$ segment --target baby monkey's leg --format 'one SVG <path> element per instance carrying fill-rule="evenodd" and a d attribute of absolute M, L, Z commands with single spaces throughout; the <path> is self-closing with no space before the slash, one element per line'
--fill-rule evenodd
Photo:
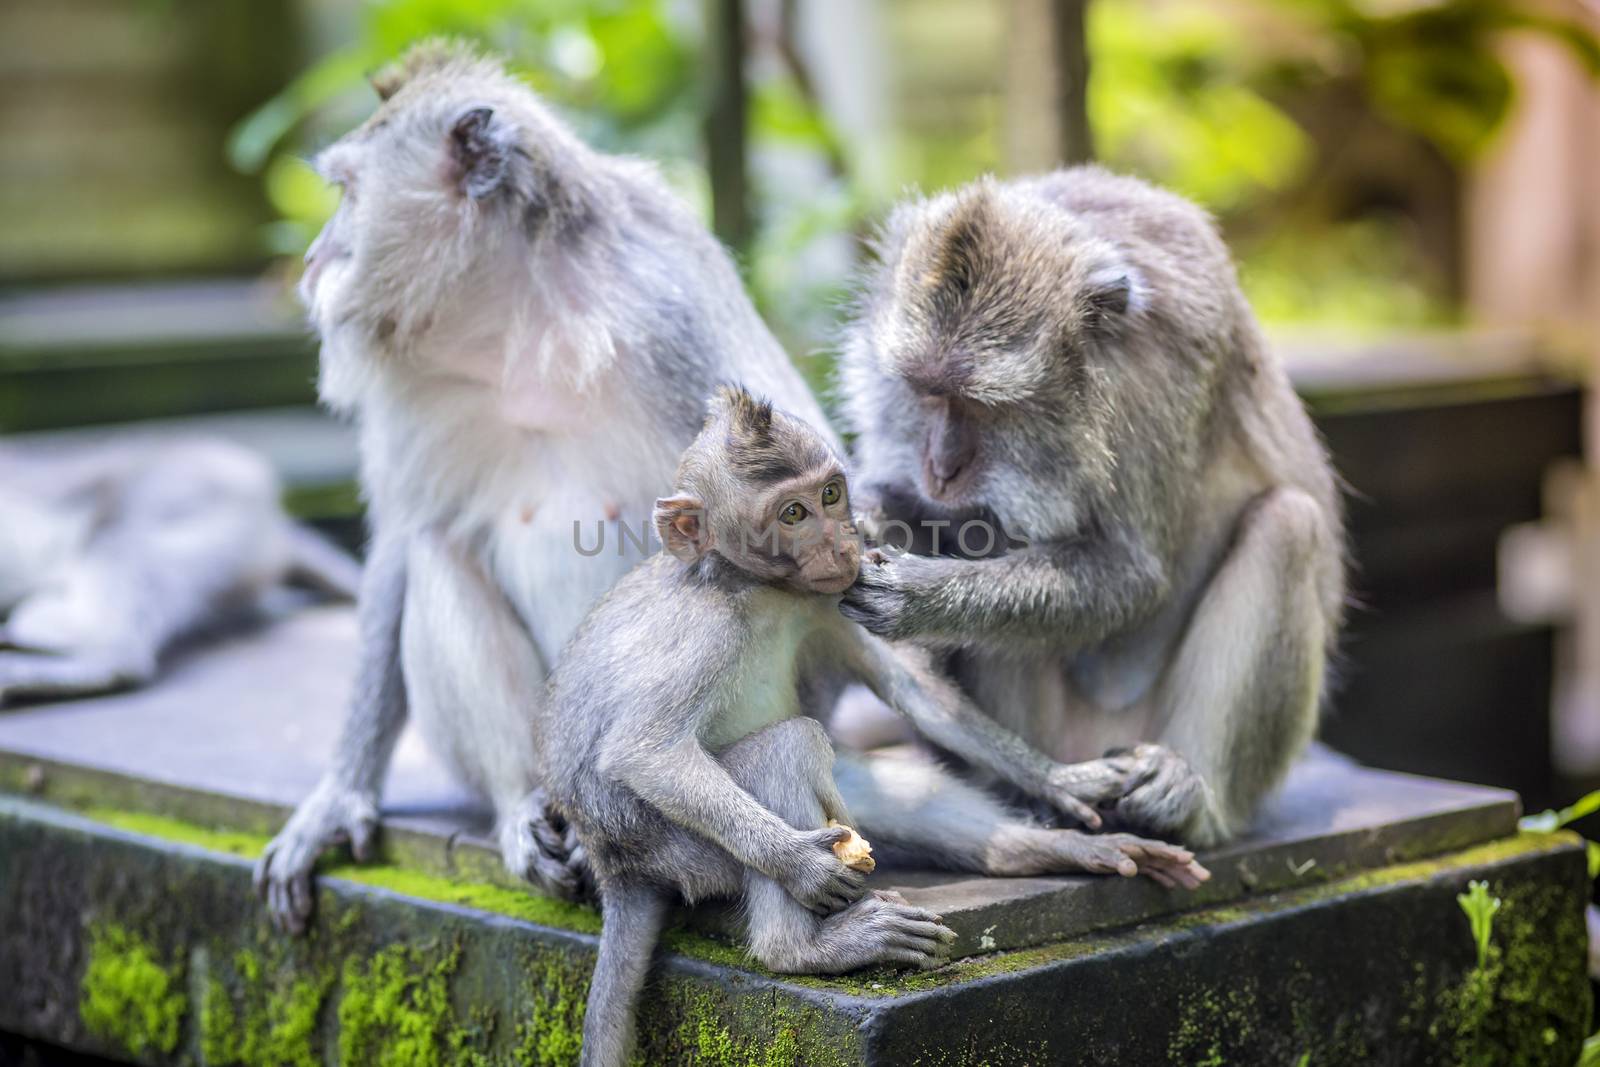
<path fill-rule="evenodd" d="M 943 958 L 955 934 L 942 925 L 937 915 L 910 905 L 893 893 L 869 893 L 837 913 L 823 919 L 800 905 L 780 884 L 749 870 L 744 887 L 751 954 L 774 971 L 793 973 L 839 973 L 871 965 L 900 964 L 933 967 Z M 798 830 L 822 829 L 830 817 L 848 824 L 848 814 L 832 778 L 833 748 L 819 722 L 800 717 L 767 727 L 729 748 L 719 757 L 736 782 Z"/>
<path fill-rule="evenodd" d="M 859 828 L 869 841 L 898 849 L 919 861 L 996 876 L 1020 876 L 1069 873 L 1143 874 L 1165 886 L 1195 888 L 1210 875 L 1184 847 L 1122 834 L 1096 834 L 1042 827 L 1011 811 L 985 791 L 961 779 L 939 765 L 914 758 L 842 754 L 834 766 L 839 788 L 860 821 Z"/>

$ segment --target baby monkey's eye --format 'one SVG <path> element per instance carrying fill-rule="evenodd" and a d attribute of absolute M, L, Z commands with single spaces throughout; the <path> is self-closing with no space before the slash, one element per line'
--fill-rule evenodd
<path fill-rule="evenodd" d="M 831 506 L 839 501 L 842 495 L 842 491 L 838 482 L 831 482 L 823 487 L 821 494 L 821 500 L 824 506 Z"/>
<path fill-rule="evenodd" d="M 779 518 L 780 522 L 789 525 L 795 525 L 806 517 L 808 513 L 804 506 L 796 502 L 788 504 L 780 513 Z"/>

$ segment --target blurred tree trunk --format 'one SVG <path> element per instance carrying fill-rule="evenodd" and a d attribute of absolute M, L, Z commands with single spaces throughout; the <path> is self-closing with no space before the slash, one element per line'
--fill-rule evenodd
<path fill-rule="evenodd" d="M 1087 109 L 1089 62 L 1086 43 L 1086 0 L 1009 0 L 1006 54 L 1006 160 L 1012 172 L 1038 171 L 1094 159 L 1093 140 Z"/>
<path fill-rule="evenodd" d="M 745 0 L 707 0 L 707 53 L 711 64 L 708 105 L 704 125 L 704 133 L 711 190 L 714 233 L 741 258 L 749 247 L 752 231 L 747 168 L 747 114 L 744 72 Z"/>

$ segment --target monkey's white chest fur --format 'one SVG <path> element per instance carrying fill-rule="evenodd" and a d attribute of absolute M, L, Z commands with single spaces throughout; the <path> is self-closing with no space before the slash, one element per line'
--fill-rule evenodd
<path fill-rule="evenodd" d="M 727 695 L 721 709 L 706 721 L 699 737 L 706 747 L 716 752 L 770 725 L 802 714 L 797 685 L 797 673 L 807 636 L 817 629 L 811 601 L 775 591 L 757 590 L 751 599 L 762 602 L 781 597 L 781 604 L 754 603 L 750 616 L 756 621 L 739 659 L 737 683 L 722 689 Z"/>

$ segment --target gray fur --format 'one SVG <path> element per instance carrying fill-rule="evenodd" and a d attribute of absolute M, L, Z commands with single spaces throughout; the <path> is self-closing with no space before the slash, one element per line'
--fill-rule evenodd
<path fill-rule="evenodd" d="M 865 880 L 834 857 L 831 818 L 917 856 L 999 874 L 1085 871 L 1144 873 L 1167 885 L 1195 886 L 1207 876 L 1185 850 L 1123 835 L 1097 836 L 1037 827 L 929 765 L 888 766 L 870 759 L 851 764 L 850 789 L 835 785 L 833 747 L 806 703 L 812 693 L 836 691 L 825 679 L 859 679 L 919 725 L 964 751 L 994 752 L 1005 734 L 934 675 L 842 619 L 828 568 L 804 563 L 782 570 L 745 545 L 736 528 L 762 522 L 787 500 L 803 501 L 817 523 L 850 521 L 846 498 L 829 510 L 817 493 L 840 478 L 837 457 L 820 434 L 785 413 L 753 407 L 747 396 L 725 392 L 679 467 L 677 492 L 661 503 L 691 505 L 712 537 L 686 537 L 677 554 L 659 553 L 623 578 L 588 615 L 550 677 L 550 696 L 535 718 L 548 795 L 587 849 L 604 903 L 605 925 L 586 1018 L 583 1064 L 626 1064 L 631 1053 L 632 1007 L 660 927 L 663 899 L 743 898 L 751 954 L 775 971 L 835 973 L 876 964 L 932 965 L 954 935 L 934 916 L 886 893 L 864 895 Z M 769 467 L 810 469 L 801 486 L 780 477 L 784 490 L 769 504 Z M 852 540 L 835 549 L 846 580 L 855 573 L 857 548 Z M 751 466 L 748 454 L 783 448 L 785 462 Z M 994 759 L 1029 756 L 1013 740 Z M 859 800 L 861 824 L 850 814 Z"/>
<path fill-rule="evenodd" d="M 363 588 L 361 667 L 345 730 L 324 779 L 263 856 L 257 879 L 279 925 L 300 931 L 310 914 L 312 862 L 324 847 L 349 839 L 363 852 L 377 820 L 378 791 L 398 730 L 410 718 L 436 752 L 495 807 L 506 866 L 558 896 L 584 892 L 585 861 L 567 828 L 548 818 L 538 793 L 530 720 L 542 702 L 544 676 L 586 611 L 643 553 L 616 551 L 621 525 L 636 536 L 647 528 L 657 489 L 671 481 L 676 458 L 703 424 L 706 397 L 720 381 L 742 380 L 820 424 L 821 411 L 744 294 L 727 254 L 645 163 L 595 153 L 497 63 L 447 41 L 420 46 L 375 81 L 383 101 L 370 120 L 319 155 L 318 169 L 345 189 L 340 207 L 311 248 L 300 289 L 322 341 L 319 389 L 326 404 L 352 414 L 361 431 L 362 475 L 381 573 Z M 574 547 L 574 528 L 604 522 L 611 535 L 604 552 L 586 557 Z"/>
<path fill-rule="evenodd" d="M 842 363 L 843 398 L 857 441 L 858 477 L 883 520 L 989 513 L 1024 546 L 976 560 L 907 555 L 869 573 L 845 599 L 845 612 L 879 635 L 954 650 L 960 679 L 987 713 L 1060 759 L 1085 759 L 1107 746 L 1157 741 L 1059 776 L 1090 803 L 1113 804 L 1125 824 L 1207 846 L 1237 833 L 1313 734 L 1327 653 L 1337 640 L 1345 594 L 1340 500 L 1325 452 L 1239 290 L 1227 250 L 1204 214 L 1182 198 L 1088 166 L 1006 183 L 986 178 L 956 192 L 904 204 L 890 218 Z"/>
<path fill-rule="evenodd" d="M 78 696 L 149 683 L 158 673 L 162 655 L 174 642 L 252 611 L 263 593 L 286 580 L 302 581 L 331 596 L 353 597 L 361 568 L 354 560 L 316 535 L 291 523 L 281 508 L 277 478 L 262 457 L 226 441 L 198 438 L 167 439 L 131 434 L 124 438 L 86 444 L 15 446 L 0 449 L 0 659 L 0 701 Z"/>

